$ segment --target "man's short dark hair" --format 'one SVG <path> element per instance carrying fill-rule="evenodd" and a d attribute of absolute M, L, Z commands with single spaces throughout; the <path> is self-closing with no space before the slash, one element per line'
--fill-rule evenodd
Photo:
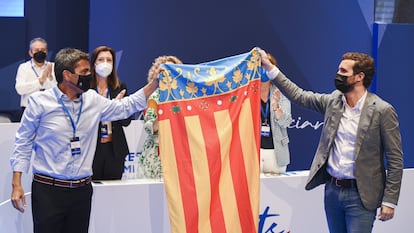
<path fill-rule="evenodd" d="M 80 50 L 72 48 L 64 48 L 59 51 L 56 55 L 55 60 L 55 68 L 54 66 L 55 75 L 57 82 L 60 83 L 63 81 L 63 70 L 67 70 L 73 73 L 75 72 L 75 69 L 77 65 L 80 60 L 85 60 L 89 61 L 89 55 L 86 53 Z"/>
<path fill-rule="evenodd" d="M 365 76 L 363 80 L 363 85 L 367 88 L 371 85 L 375 72 L 374 59 L 370 56 L 366 54 L 362 53 L 352 52 L 348 52 L 343 55 L 342 59 L 345 60 L 351 60 L 355 61 L 355 63 L 353 69 L 354 74 L 358 74 L 358 73 L 362 72 L 366 75 Z"/>

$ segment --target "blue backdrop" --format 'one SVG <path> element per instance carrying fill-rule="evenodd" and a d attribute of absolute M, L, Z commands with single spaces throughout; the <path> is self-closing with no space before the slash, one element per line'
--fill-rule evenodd
<path fill-rule="evenodd" d="M 176 55 L 186 63 L 200 63 L 246 52 L 256 46 L 262 47 L 276 56 L 282 70 L 293 80 L 306 89 L 322 92 L 330 92 L 334 89 L 333 80 L 342 54 L 348 51 L 357 51 L 372 54 L 374 1 L 329 1 L 325 0 L 307 1 L 294 0 L 286 1 L 263 0 L 259 1 L 238 0 L 228 1 L 215 0 L 202 2 L 195 2 L 190 0 L 172 1 L 155 0 L 150 2 L 130 1 L 90 0 L 90 50 L 102 44 L 114 47 L 120 56 L 118 69 L 121 79 L 127 83 L 129 90 L 133 91 L 146 83 L 146 74 L 154 58 L 160 55 Z M 291 156 L 291 163 L 287 170 L 309 169 L 317 144 L 323 119 L 321 115 L 293 105 L 292 112 L 294 121 L 289 129 Z"/>
<path fill-rule="evenodd" d="M 374 0 L 337 1 L 321 0 L 306 1 L 300 0 L 283 1 L 279 0 L 227 0 L 193 1 L 189 0 L 171 1 L 154 0 L 150 1 L 73 0 L 69 1 L 41 0 L 33 1 L 25 0 L 25 18 L 0 18 L 0 31 L 8 33 L 2 33 L 1 50 L 5 56 L 0 57 L 0 75 L 2 82 L 0 89 L 0 110 L 19 109 L 19 98 L 14 89 L 15 74 L 18 64 L 27 58 L 28 41 L 37 36 L 45 37 L 53 54 L 58 50 L 67 46 L 80 48 L 86 51 L 91 51 L 99 45 L 109 45 L 117 51 L 119 76 L 127 85 L 130 92 L 134 91 L 146 83 L 148 70 L 156 56 L 168 54 L 177 56 L 186 63 L 200 63 L 247 52 L 255 46 L 261 47 L 276 56 L 283 72 L 305 89 L 321 92 L 330 92 L 334 89 L 333 80 L 342 54 L 348 51 L 357 51 L 372 54 L 376 59 L 378 67 L 375 92 L 394 105 L 399 113 L 405 158 L 405 167 L 414 167 L 414 161 L 411 157 L 413 146 L 414 130 L 409 120 L 411 111 L 408 94 L 413 81 L 410 71 L 414 49 L 414 25 L 378 25 L 374 29 Z M 294 121 L 289 129 L 291 156 L 291 163 L 287 170 L 309 169 L 319 138 L 323 116 L 292 105 L 292 113 Z"/>
<path fill-rule="evenodd" d="M 393 104 L 398 114 L 400 121 L 400 125 L 403 143 L 404 161 L 406 167 L 414 167 L 414 144 L 414 125 L 412 119 L 414 113 L 411 93 L 414 86 L 413 69 L 414 61 L 413 57 L 414 51 L 414 25 L 404 24 L 375 24 L 374 42 L 374 52 L 377 56 L 377 76 L 376 85 L 377 93 L 385 100 Z"/>

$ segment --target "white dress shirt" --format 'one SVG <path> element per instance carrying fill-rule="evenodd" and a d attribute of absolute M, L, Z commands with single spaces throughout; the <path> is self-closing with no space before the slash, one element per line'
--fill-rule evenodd
<path fill-rule="evenodd" d="M 21 100 L 20 104 L 22 108 L 27 106 L 27 100 L 30 94 L 42 90 L 48 89 L 57 85 L 54 72 L 54 62 L 47 62 L 42 66 L 40 67 L 35 64 L 32 59 L 28 61 L 19 65 L 16 76 L 15 88 L 18 94 L 21 95 Z M 41 76 L 49 63 L 52 64 L 52 70 L 51 74 L 53 78 L 52 80 L 46 79 L 42 85 L 38 80 Z"/>
<path fill-rule="evenodd" d="M 365 101 L 367 94 L 367 90 L 364 95 L 359 99 L 356 105 L 352 108 L 348 105 L 346 101 L 345 96 L 343 96 L 342 100 L 344 103 L 344 107 L 345 109 L 341 119 L 337 133 L 335 137 L 333 147 L 330 153 L 327 170 L 330 175 L 337 178 L 350 179 L 355 179 L 355 161 L 356 159 L 355 146 L 358 126 L 363 105 Z"/>
<path fill-rule="evenodd" d="M 60 179 L 71 180 L 87 177 L 92 175 L 92 164 L 97 142 L 99 121 L 114 121 L 127 118 L 135 112 L 145 109 L 147 104 L 143 89 L 138 90 L 137 92 L 120 100 L 110 100 L 99 95 L 94 90 L 90 90 L 82 94 L 80 98 L 72 101 L 56 87 L 40 92 L 36 92 L 29 97 L 27 106 L 16 134 L 15 147 L 10 162 L 13 171 L 28 172 L 33 151 L 33 173 L 41 174 Z M 69 117 L 62 105 L 63 103 L 74 122 L 76 126 L 75 136 L 80 138 L 80 147 L 81 153 L 77 155 L 72 155 L 70 142 L 73 137 L 74 131 Z M 58 98 L 62 100 L 61 104 Z M 80 116 L 77 123 L 78 115 Z"/>

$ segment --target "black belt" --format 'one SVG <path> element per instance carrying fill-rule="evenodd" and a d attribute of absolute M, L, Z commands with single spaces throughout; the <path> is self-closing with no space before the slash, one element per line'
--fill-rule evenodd
<path fill-rule="evenodd" d="M 357 187 L 357 184 L 355 179 L 342 179 L 334 177 L 331 176 L 330 181 L 333 184 L 338 187 L 343 188 L 350 188 Z"/>
<path fill-rule="evenodd" d="M 43 175 L 38 174 L 34 174 L 33 179 L 34 181 L 54 186 L 69 188 L 76 188 L 84 186 L 90 184 L 92 180 L 92 178 L 91 176 L 84 178 L 76 180 L 63 180 L 50 177 Z"/>

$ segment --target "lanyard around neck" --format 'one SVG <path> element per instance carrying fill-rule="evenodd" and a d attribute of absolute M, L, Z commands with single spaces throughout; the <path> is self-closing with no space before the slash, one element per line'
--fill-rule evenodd
<path fill-rule="evenodd" d="M 58 101 L 62 106 L 63 109 L 68 116 L 71 123 L 71 124 L 73 131 L 73 137 L 75 137 L 76 133 L 76 126 L 78 123 L 81 115 L 83 104 L 83 99 L 81 94 L 80 99 L 81 97 L 81 103 L 77 118 L 76 123 L 74 121 L 72 117 L 67 108 L 60 97 L 59 96 L 57 91 L 56 88 L 53 88 L 53 90 Z"/>
<path fill-rule="evenodd" d="M 269 104 L 270 100 L 268 98 L 268 101 L 266 103 L 266 109 L 267 110 L 263 111 L 263 107 L 261 105 L 261 112 L 262 116 L 266 119 L 268 118 L 269 110 Z"/>
<path fill-rule="evenodd" d="M 39 77 L 39 75 L 34 67 L 33 62 L 33 60 L 30 60 L 31 64 L 31 67 L 37 78 Z M 48 62 L 44 63 L 47 64 L 47 63 Z"/>
<path fill-rule="evenodd" d="M 109 99 L 110 99 L 110 92 L 108 87 L 107 89 L 106 98 Z M 98 89 L 96 86 L 96 91 L 99 95 L 100 94 Z"/>

